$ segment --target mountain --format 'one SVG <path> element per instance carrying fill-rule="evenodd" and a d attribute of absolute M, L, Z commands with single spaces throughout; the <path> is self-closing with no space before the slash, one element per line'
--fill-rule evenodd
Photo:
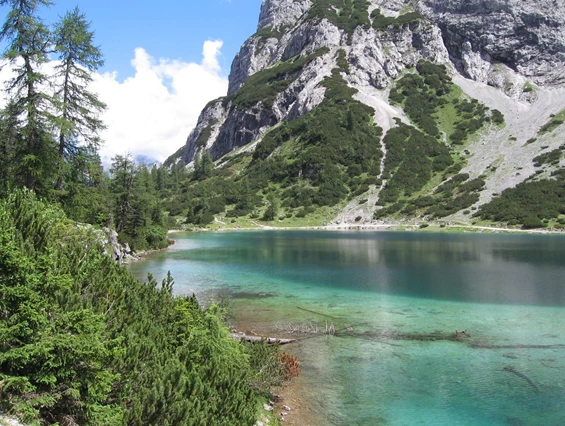
<path fill-rule="evenodd" d="M 208 103 L 183 148 L 165 162 L 169 165 L 179 162 L 201 168 L 201 157 L 215 160 L 214 174 L 199 174 L 196 185 L 209 178 L 207 191 L 188 191 L 202 202 L 186 199 L 188 210 L 223 215 L 288 219 L 323 211 L 323 217 L 333 221 L 365 223 L 378 219 L 416 218 L 499 222 L 530 227 L 565 224 L 564 138 L 565 96 L 565 6 L 560 0 L 417 0 L 263 0 L 257 32 L 245 42 L 232 64 L 227 96 Z M 212 208 L 206 198 L 217 200 Z"/>

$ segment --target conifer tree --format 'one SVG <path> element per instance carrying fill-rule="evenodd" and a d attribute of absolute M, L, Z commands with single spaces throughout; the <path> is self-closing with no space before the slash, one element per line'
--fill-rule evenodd
<path fill-rule="evenodd" d="M 100 143 L 98 132 L 106 127 L 97 115 L 105 109 L 105 104 L 99 100 L 98 96 L 87 89 L 92 80 L 92 73 L 104 64 L 100 48 L 93 44 L 94 33 L 89 29 L 89 23 L 77 7 L 71 11 L 67 13 L 56 26 L 54 32 L 55 51 L 60 62 L 55 68 L 55 80 L 57 85 L 55 93 L 55 100 L 58 113 L 56 120 L 58 135 L 59 174 L 57 182 L 57 189 L 61 191 L 64 181 L 64 165 L 77 165 L 74 158 L 80 155 L 84 158 L 86 154 L 96 153 Z"/>
<path fill-rule="evenodd" d="M 51 116 L 50 112 L 51 98 L 43 89 L 47 83 L 45 74 L 41 70 L 41 65 L 47 62 L 50 34 L 48 28 L 43 24 L 38 16 L 39 6 L 50 6 L 49 0 L 0 0 L 0 5 L 7 5 L 11 8 L 0 31 L 0 41 L 7 43 L 1 58 L 9 61 L 15 74 L 14 78 L 8 82 L 7 88 L 12 104 L 12 116 L 16 118 L 23 143 L 13 152 L 19 169 L 15 176 L 21 176 L 22 182 L 17 182 L 31 189 L 41 189 L 40 186 L 46 187 L 53 173 L 52 149 L 53 143 L 50 132 Z"/>
<path fill-rule="evenodd" d="M 5 109 L 0 111 L 0 197 L 4 197 L 9 193 L 13 186 L 13 182 L 15 173 L 15 151 L 22 145 L 21 136 L 17 130 L 19 126 L 18 124 L 19 120 L 16 108 L 13 102 L 9 102 Z"/>
<path fill-rule="evenodd" d="M 116 229 L 118 233 L 124 230 L 131 215 L 133 205 L 135 164 L 131 156 L 128 152 L 125 156 L 117 155 L 112 159 L 112 164 L 110 169 L 111 179 L 112 177 L 110 188 L 115 197 L 114 220 Z"/>

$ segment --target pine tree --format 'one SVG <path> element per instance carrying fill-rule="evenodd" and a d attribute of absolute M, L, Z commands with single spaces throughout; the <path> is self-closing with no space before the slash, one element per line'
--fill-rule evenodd
<path fill-rule="evenodd" d="M 279 203 L 276 197 L 276 195 L 274 191 L 270 191 L 268 195 L 267 196 L 267 208 L 264 214 L 263 219 L 263 220 L 268 221 L 272 221 L 277 217 L 279 209 Z"/>
<path fill-rule="evenodd" d="M 211 156 L 209 152 L 205 151 L 202 155 L 201 159 L 200 170 L 200 180 L 203 180 L 209 178 L 212 174 L 214 168 L 214 164 Z"/>

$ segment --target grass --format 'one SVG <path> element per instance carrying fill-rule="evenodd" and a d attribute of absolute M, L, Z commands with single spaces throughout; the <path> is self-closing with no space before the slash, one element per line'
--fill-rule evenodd
<path fill-rule="evenodd" d="M 458 86 L 454 85 L 449 93 L 443 96 L 447 103 L 439 107 L 438 111 L 433 115 L 440 131 L 445 133 L 449 141 L 449 139 L 455 130 L 455 124 L 460 117 L 456 108 L 452 101 L 455 100 L 461 99 L 463 95 L 463 90 Z"/>
<path fill-rule="evenodd" d="M 551 132 L 565 122 L 565 109 L 564 109 L 557 114 L 551 117 L 549 121 L 540 128 L 538 132 L 538 135 L 543 135 L 547 133 Z"/>
<path fill-rule="evenodd" d="M 329 207 L 325 206 L 316 209 L 314 212 L 309 214 L 302 218 L 296 217 L 277 219 L 273 221 L 262 221 L 260 218 L 264 212 L 265 208 L 259 210 L 259 218 L 252 218 L 249 216 L 233 218 L 226 218 L 221 215 L 217 216 L 218 220 L 225 223 L 213 222 L 205 228 L 211 230 L 234 229 L 247 229 L 251 228 L 255 229 L 259 229 L 263 227 L 282 228 L 316 227 L 326 225 L 331 222 L 340 211 L 340 207 Z M 281 209 L 279 213 L 279 217 L 284 216 L 285 210 Z"/>
<path fill-rule="evenodd" d="M 526 82 L 523 87 L 523 92 L 527 93 L 531 92 L 535 92 L 536 90 L 535 86 L 531 83 L 530 82 Z"/>

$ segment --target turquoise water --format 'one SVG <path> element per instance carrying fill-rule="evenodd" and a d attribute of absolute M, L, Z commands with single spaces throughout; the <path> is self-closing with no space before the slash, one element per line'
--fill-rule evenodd
<path fill-rule="evenodd" d="M 565 238 L 557 236 L 538 236 L 380 232 L 260 231 L 250 232 L 175 234 L 178 243 L 168 251 L 151 255 L 147 261 L 130 266 L 132 271 L 141 278 L 149 271 L 159 278 L 172 271 L 177 293 L 195 293 L 204 302 L 229 294 L 237 322 L 245 324 L 246 330 L 280 335 L 302 330 L 293 349 L 302 362 L 302 381 L 308 384 L 310 404 L 329 425 L 565 425 Z M 335 335 L 315 334 L 328 328 L 337 330 Z M 455 335 L 455 330 L 467 330 L 465 334 Z"/>

